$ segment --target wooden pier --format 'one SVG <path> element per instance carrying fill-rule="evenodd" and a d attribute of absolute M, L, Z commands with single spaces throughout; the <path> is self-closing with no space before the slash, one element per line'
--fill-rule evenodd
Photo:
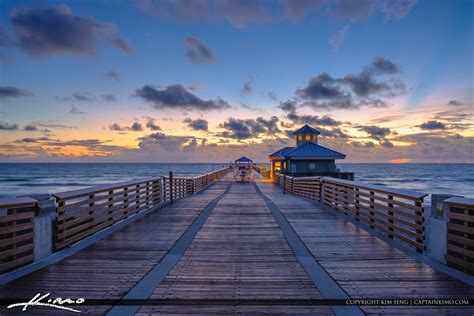
<path fill-rule="evenodd" d="M 474 314 L 474 306 L 346 306 L 337 303 L 317 304 L 320 300 L 391 299 L 474 299 L 474 287 L 439 270 L 431 264 L 417 260 L 417 254 L 423 251 L 423 221 L 418 197 L 400 191 L 398 197 L 386 192 L 384 197 L 373 187 L 351 187 L 351 197 L 345 190 L 352 185 L 341 180 L 330 183 L 326 191 L 321 191 L 316 182 L 309 179 L 296 180 L 284 177 L 276 179 L 286 190 L 255 173 L 255 181 L 248 183 L 233 182 L 230 175 L 224 170 L 198 178 L 162 178 L 60 194 L 56 196 L 59 214 L 54 243 L 55 250 L 71 251 L 60 260 L 51 260 L 40 268 L 0 286 L 0 299 L 31 298 L 37 293 L 51 293 L 51 297 L 84 298 L 85 303 L 71 306 L 86 314 L 102 315 L 199 314 L 241 314 L 266 313 L 359 315 L 385 313 Z M 66 314 L 63 310 L 34 306 L 28 308 L 27 314 Z M 0 314 L 26 315 L 19 307 L 8 309 L 2 304 Z M 72 251 L 78 240 L 91 241 L 78 252 Z M 395 245 L 394 238 L 413 248 L 413 253 Z M 134 219 L 126 225 L 113 229 L 122 219 Z M 96 232 L 111 230 L 99 238 Z M 404 210 L 411 210 L 414 216 L 407 216 Z M 12 237 L 16 243 L 21 233 Z M 12 212 L 10 220 L 17 214 Z"/>

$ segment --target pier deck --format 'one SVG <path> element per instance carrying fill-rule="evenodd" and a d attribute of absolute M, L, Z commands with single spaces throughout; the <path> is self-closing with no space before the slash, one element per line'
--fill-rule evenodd
<path fill-rule="evenodd" d="M 386 312 L 390 313 L 413 312 L 430 314 L 458 312 L 468 314 L 473 312 L 473 307 L 427 307 L 373 306 L 353 307 L 312 305 L 310 299 L 405 298 L 474 298 L 474 288 L 414 259 L 409 255 L 335 213 L 322 204 L 289 194 L 283 195 L 282 189 L 266 181 L 234 184 L 228 176 L 195 195 L 175 201 L 152 212 L 69 257 L 0 287 L 0 298 L 31 298 L 37 293 L 51 293 L 52 297 L 85 297 L 86 303 L 72 306 L 85 313 L 119 315 L 177 313 L 226 314 L 262 312 L 360 315 Z M 61 310 L 30 306 L 27 314 L 65 314 Z M 26 314 L 18 308 L 8 310 L 1 305 L 0 314 Z M 139 300 L 148 298 L 160 300 L 158 305 L 145 305 Z M 124 304 L 131 299 L 137 299 L 133 305 Z M 86 305 L 94 300 L 101 304 Z"/>

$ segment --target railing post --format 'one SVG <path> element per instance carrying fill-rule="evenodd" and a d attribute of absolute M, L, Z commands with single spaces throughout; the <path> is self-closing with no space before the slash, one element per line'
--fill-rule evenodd
<path fill-rule="evenodd" d="M 370 224 L 371 222 L 370 226 L 371 228 L 375 228 L 376 227 L 372 224 L 375 224 L 375 207 L 374 205 L 375 199 L 371 197 L 370 200 L 370 210 L 369 214 Z M 370 191 L 370 195 L 373 196 L 375 195 L 374 191 Z"/>
<path fill-rule="evenodd" d="M 283 186 L 282 184 L 283 190 L 283 194 L 286 194 L 286 185 L 285 187 L 286 179 L 286 175 L 284 172 L 283 177 L 283 184 L 282 182 Z"/>
<path fill-rule="evenodd" d="M 114 205 L 113 198 L 113 190 L 111 190 L 107 193 L 109 193 L 109 197 L 108 199 L 109 203 L 108 207 L 109 209 L 108 214 L 109 216 L 108 221 L 112 221 L 113 219 L 112 212 L 113 214 L 113 203 Z"/>
<path fill-rule="evenodd" d="M 416 202 L 415 203 L 418 209 L 416 212 L 416 216 L 421 216 L 421 221 L 417 220 L 416 219 L 416 223 L 418 227 L 415 232 L 422 235 L 422 239 L 416 238 L 417 243 L 418 243 L 422 245 L 421 249 L 417 247 L 417 252 L 422 253 L 423 253 L 425 249 L 423 248 L 425 247 L 424 240 L 425 236 L 424 235 L 424 229 L 423 222 L 424 220 L 423 215 L 423 211 L 422 200 L 416 200 Z"/>
<path fill-rule="evenodd" d="M 170 203 L 173 203 L 173 172 L 171 171 L 169 171 L 169 177 L 170 189 L 169 187 L 170 193 Z"/>
<path fill-rule="evenodd" d="M 392 239 L 394 238 L 394 226 L 393 228 L 394 221 L 393 219 L 394 215 L 393 211 L 390 211 L 393 209 L 393 204 L 389 202 L 388 201 L 388 206 L 391 210 L 389 211 L 388 212 L 388 228 L 389 234 L 388 232 L 388 237 Z M 393 196 L 389 194 L 388 198 L 389 200 L 393 200 Z"/>
<path fill-rule="evenodd" d="M 359 188 L 356 187 L 355 190 L 355 212 L 356 220 L 359 221 L 360 221 L 360 201 Z"/>
<path fill-rule="evenodd" d="M 293 175 L 291 183 L 292 187 L 292 192 L 290 193 L 294 194 L 294 181 L 295 179 Z"/>
<path fill-rule="evenodd" d="M 159 181 L 160 198 L 160 203 L 165 201 L 165 192 L 164 177 L 161 177 Z"/>

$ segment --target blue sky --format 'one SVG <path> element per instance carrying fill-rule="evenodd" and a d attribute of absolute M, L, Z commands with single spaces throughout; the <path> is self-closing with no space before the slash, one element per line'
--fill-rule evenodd
<path fill-rule="evenodd" d="M 409 149 L 416 144 L 427 147 L 439 137 L 446 140 L 443 149 L 447 154 L 452 146 L 469 151 L 459 159 L 471 162 L 472 145 L 473 29 L 473 1 L 336 1 L 326 0 L 305 2 L 285 1 L 216 2 L 212 1 L 140 1 L 3 1 L 0 20 L 1 87 L 20 89 L 29 95 L 18 95 L 7 89 L 0 101 L 0 128 L 1 153 L 5 161 L 34 160 L 92 160 L 135 161 L 152 157 L 163 162 L 179 155 L 179 160 L 203 160 L 230 156 L 234 145 L 262 160 L 274 148 L 293 141 L 286 135 L 303 123 L 320 122 L 314 118 L 331 117 L 340 124 L 316 126 L 328 130 L 327 144 L 350 154 L 352 161 L 407 159 L 411 161 L 447 161 L 449 156 L 438 158 L 431 152 L 422 157 Z M 188 93 L 205 101 L 220 98 L 230 106 L 211 110 L 202 108 L 197 104 L 179 104 L 177 93 Z M 115 123 L 125 127 L 137 122 L 144 126 L 152 118 L 161 130 L 111 130 L 110 126 Z M 297 93 L 298 89 L 308 91 L 323 87 L 342 92 L 337 100 L 321 95 Z M 294 101 L 300 120 L 290 120 L 281 104 Z M 205 119 L 210 128 L 197 130 L 182 121 L 188 117 L 192 120 Z M 272 128 L 251 125 L 258 117 L 269 120 L 273 115 L 278 119 Z M 374 68 L 376 58 L 397 68 L 383 73 Z M 354 91 L 362 78 L 373 84 L 368 93 Z M 322 86 L 311 86 L 310 80 L 324 73 L 334 79 L 317 83 Z M 171 85 L 181 85 L 184 90 L 175 91 L 172 101 L 164 91 Z M 368 126 L 384 129 L 383 138 L 366 132 Z M 138 96 L 137 91 L 146 86 L 153 87 L 154 95 Z M 25 39 L 37 38 L 36 48 L 31 48 Z M 333 137 L 335 129 L 342 130 L 347 137 Z M 74 16 L 84 21 L 81 25 L 71 26 Z M 37 125 L 36 131 L 23 131 L 25 125 Z M 96 140 L 71 147 L 75 140 Z M 351 106 L 340 105 L 350 93 Z M 113 95 L 113 101 L 105 102 L 101 95 Z M 118 73 L 119 80 L 106 76 L 108 72 Z M 75 99 L 74 94 L 87 96 L 87 101 Z M 195 51 L 194 59 L 186 55 L 188 50 Z M 27 144 L 20 144 L 23 138 L 34 139 Z M 398 117 L 388 121 L 379 118 L 388 116 Z M 374 99 L 383 102 L 383 107 L 375 105 Z M 370 77 L 362 74 L 371 67 Z M 64 30 L 59 37 L 55 28 Z M 113 44 L 119 38 L 124 45 Z M 66 149 L 57 149 L 62 141 Z M 214 158 L 205 155 L 213 151 Z"/>

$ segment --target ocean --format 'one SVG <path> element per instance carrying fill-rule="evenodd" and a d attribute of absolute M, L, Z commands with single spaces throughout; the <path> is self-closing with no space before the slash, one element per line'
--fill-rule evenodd
<path fill-rule="evenodd" d="M 112 183 L 130 180 L 151 178 L 168 174 L 172 170 L 176 176 L 192 176 L 206 173 L 228 165 L 224 163 L 205 164 L 207 163 L 193 164 L 187 163 L 181 164 L 165 163 L 37 163 L 2 163 L 0 167 L 0 196 L 16 196 L 60 192 L 102 184 Z M 429 193 L 441 193 L 454 194 L 474 198 L 474 164 L 384 164 L 362 163 L 346 163 L 337 165 L 341 171 L 348 171 L 355 172 L 355 180 L 371 184 L 402 189 L 406 189 Z"/>

